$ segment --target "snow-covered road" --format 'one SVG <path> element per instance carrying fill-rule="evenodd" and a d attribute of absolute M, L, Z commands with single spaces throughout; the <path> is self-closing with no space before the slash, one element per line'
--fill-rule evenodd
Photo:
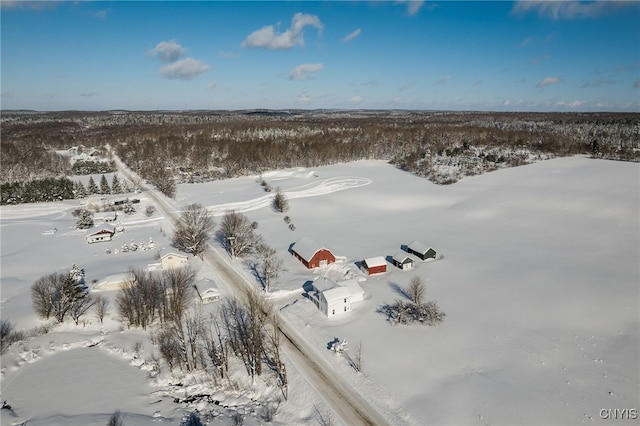
<path fill-rule="evenodd" d="M 280 331 L 283 337 L 285 354 L 309 383 L 342 420 L 346 425 L 384 425 L 390 423 L 332 368 L 308 342 L 281 317 L 280 324 Z M 252 288 L 242 274 L 221 250 L 210 245 L 208 250 L 203 254 L 203 259 L 217 274 L 220 279 L 219 283 L 230 289 L 236 294 L 244 294 Z M 307 185 L 285 192 L 289 198 L 311 197 L 371 184 L 371 179 L 355 177 L 329 178 L 320 182 Z M 211 211 L 218 214 L 231 209 L 238 211 L 248 211 L 269 205 L 274 194 L 272 194 L 256 199 L 238 203 L 230 203 L 208 207 Z M 166 217 L 174 221 L 179 218 L 174 208 L 163 195 L 159 194 L 155 188 L 146 186 L 146 195 L 153 199 Z M 134 174 L 114 155 L 119 172 L 129 179 L 134 180 Z"/>

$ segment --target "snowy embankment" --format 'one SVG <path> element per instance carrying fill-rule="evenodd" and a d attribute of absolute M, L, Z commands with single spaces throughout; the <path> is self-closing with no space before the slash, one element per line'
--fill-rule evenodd
<path fill-rule="evenodd" d="M 467 178 L 451 186 L 439 186 L 375 160 L 317 168 L 275 172 L 261 175 L 274 189 L 279 186 L 290 200 L 289 216 L 296 230 L 292 232 L 270 205 L 273 194 L 265 194 L 255 176 L 195 185 L 179 185 L 176 206 L 198 201 L 219 214 L 230 208 L 242 211 L 259 224 L 258 231 L 283 259 L 286 270 L 272 285 L 272 293 L 284 316 L 334 368 L 388 418 L 397 423 L 436 424 L 575 424 L 601 422 L 600 409 L 639 409 L 640 307 L 640 223 L 640 165 L 575 157 L 552 160 Z M 115 321 L 105 331 L 105 342 L 95 348 L 85 348 L 103 337 L 99 327 L 76 328 L 70 324 L 2 355 L 2 398 L 10 400 L 21 416 L 38 417 L 28 424 L 104 424 L 107 414 L 118 408 L 133 414 L 128 424 L 142 424 L 163 418 L 179 423 L 178 408 L 150 396 L 139 371 L 130 366 L 133 342 L 148 338 L 148 333 L 119 330 Z M 88 282 L 154 262 L 151 251 L 106 256 L 103 244 L 86 245 L 82 232 L 74 229 L 69 205 L 54 203 L 2 208 L 2 311 L 23 330 L 39 323 L 30 308 L 29 285 L 41 275 L 69 269 L 73 262 L 86 269 Z M 366 300 L 353 304 L 353 311 L 330 321 L 303 295 L 305 283 L 327 270 L 308 271 L 288 253 L 289 245 L 302 236 L 314 237 L 346 260 L 331 271 L 364 277 L 354 263 L 373 256 L 391 256 L 412 240 L 421 240 L 441 254 L 435 262 L 418 262 L 413 270 L 401 271 L 388 264 L 388 272 L 362 281 Z M 67 405 L 65 400 L 38 405 L 35 396 L 45 393 L 60 395 L 46 372 L 67 367 L 68 380 L 91 395 L 95 386 L 67 366 L 82 364 L 89 351 L 107 350 L 94 359 L 113 356 L 119 347 L 127 349 L 118 358 L 132 371 L 131 386 L 104 399 L 105 405 Z M 435 300 L 447 316 L 437 327 L 390 326 L 376 310 L 382 304 L 401 298 L 396 286 L 405 286 L 413 275 L 421 276 L 427 283 L 427 299 Z M 280 406 L 280 424 L 318 421 L 317 408 L 328 418 L 326 409 L 300 377 L 292 375 L 295 397 Z M 159 249 L 170 245 L 161 228 L 170 229 L 170 223 L 148 221 L 141 215 L 129 218 L 132 224 L 113 244 L 153 237 Z M 327 344 L 336 337 L 350 341 L 348 355 L 361 343 L 363 350 L 363 373 L 355 373 L 345 356 L 327 350 Z M 123 378 L 120 364 L 104 372 Z M 40 386 L 33 398 L 22 390 Z M 15 421 L 3 410 L 2 423 Z M 63 351 L 65 341 L 80 347 Z M 42 235 L 42 230 L 57 229 L 55 235 Z M 104 387 L 117 386 L 94 379 Z M 215 271 L 203 272 L 215 278 Z"/>

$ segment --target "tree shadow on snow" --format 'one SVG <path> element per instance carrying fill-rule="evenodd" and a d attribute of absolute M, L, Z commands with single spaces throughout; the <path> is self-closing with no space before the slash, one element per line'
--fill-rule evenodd
<path fill-rule="evenodd" d="M 394 291 L 397 294 L 409 300 L 412 300 L 409 294 L 406 289 L 394 282 L 390 282 L 389 285 Z"/>

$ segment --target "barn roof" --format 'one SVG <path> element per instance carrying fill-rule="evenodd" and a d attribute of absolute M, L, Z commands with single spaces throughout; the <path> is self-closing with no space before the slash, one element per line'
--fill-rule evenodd
<path fill-rule="evenodd" d="M 115 227 L 111 225 L 107 224 L 104 224 L 100 226 L 93 229 L 92 232 L 87 235 L 87 236 L 91 236 L 106 233 L 115 234 Z"/>
<path fill-rule="evenodd" d="M 311 260 L 316 253 L 322 249 L 329 250 L 321 244 L 309 237 L 303 236 L 294 243 L 292 250 L 294 251 L 307 262 Z"/>
<path fill-rule="evenodd" d="M 382 256 L 376 256 L 378 257 L 373 257 L 365 259 L 364 258 L 364 262 L 369 269 L 371 267 L 386 266 L 386 261 L 384 257 Z"/>
<path fill-rule="evenodd" d="M 400 264 L 405 263 L 406 260 L 413 261 L 413 260 L 407 253 L 400 251 L 393 255 L 392 259 Z"/>
<path fill-rule="evenodd" d="M 417 241 L 412 241 L 408 246 L 408 248 L 414 251 L 422 254 L 426 254 L 428 250 L 433 248 L 421 242 Z"/>

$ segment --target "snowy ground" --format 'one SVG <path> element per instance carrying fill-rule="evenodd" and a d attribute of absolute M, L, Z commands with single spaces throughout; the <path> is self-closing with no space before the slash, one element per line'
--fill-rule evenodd
<path fill-rule="evenodd" d="M 264 192 L 256 176 L 194 185 L 179 185 L 176 206 L 199 201 L 219 215 L 230 208 L 243 212 L 259 224 L 258 231 L 283 259 L 287 270 L 271 288 L 283 313 L 363 395 L 396 423 L 435 424 L 570 424 L 601 422 L 600 409 L 640 409 L 640 319 L 639 262 L 640 169 L 639 164 L 574 158 L 552 160 L 463 179 L 454 185 L 438 186 L 379 161 L 364 161 L 315 169 L 298 169 L 266 173 L 261 176 L 274 188 L 280 187 L 291 201 L 287 214 L 297 229 L 290 231 L 281 214 L 270 209 L 270 195 Z M 22 420 L 28 410 L 33 424 L 101 424 L 115 408 L 132 413 L 131 425 L 165 419 L 170 425 L 179 423 L 179 410 L 163 398 L 154 399 L 146 374 L 132 366 L 131 344 L 141 337 L 132 332 L 120 331 L 114 321 L 103 332 L 95 323 L 78 329 L 70 324 L 2 355 L 2 399 L 8 399 Z M 73 262 L 86 269 L 88 282 L 152 263 L 154 251 L 105 255 L 107 243 L 86 245 L 83 232 L 73 229 L 72 202 L 4 207 L 0 210 L 2 315 L 24 330 L 40 323 L 31 311 L 29 285 L 41 275 L 68 270 Z M 327 320 L 303 295 L 303 284 L 319 273 L 342 275 L 347 270 L 359 275 L 354 263 L 368 257 L 392 255 L 416 238 L 433 247 L 441 254 L 436 262 L 419 263 L 413 271 L 400 271 L 388 264 L 389 272 L 363 281 L 365 300 L 342 318 Z M 436 328 L 391 326 L 375 311 L 379 305 L 402 297 L 394 289 L 394 283 L 403 287 L 414 274 L 427 280 L 427 298 L 435 300 L 448 316 Z M 291 243 L 305 234 L 321 241 L 346 261 L 328 270 L 309 272 L 287 252 Z M 125 242 L 155 239 L 158 250 L 167 247 L 170 225 L 160 217 L 147 218 L 139 213 L 125 219 L 125 233 L 116 237 L 112 249 Z M 81 404 L 41 403 L 39 399 L 56 390 L 51 372 L 78 364 L 67 379 L 88 393 L 96 393 L 104 404 L 89 401 Z M 299 381 L 295 399 L 282 407 L 281 423 L 319 422 L 313 390 Z M 344 358 L 325 349 L 334 336 L 348 340 L 352 349 L 361 341 L 363 349 L 363 373 L 355 373 Z M 127 377 L 131 385 L 108 394 L 104 389 L 118 386 L 106 378 L 89 379 L 91 358 L 117 377 Z M 86 347 L 102 337 L 106 342 L 96 347 Z M 53 236 L 41 233 L 54 227 L 59 230 Z M 2 423 L 13 421 L 3 409 Z M 26 391 L 39 386 L 35 394 Z"/>

